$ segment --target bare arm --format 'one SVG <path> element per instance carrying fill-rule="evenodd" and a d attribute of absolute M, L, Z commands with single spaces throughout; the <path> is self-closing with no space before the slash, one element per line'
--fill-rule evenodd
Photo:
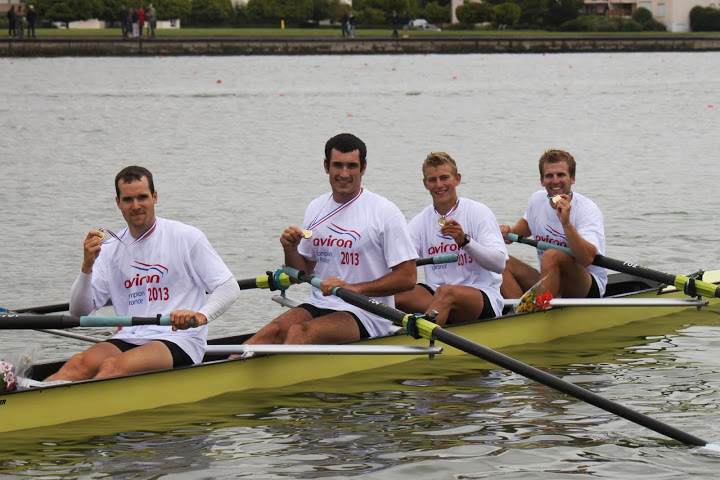
<path fill-rule="evenodd" d="M 570 213 L 571 207 L 570 200 L 564 197 L 557 201 L 557 214 L 562 224 L 564 232 L 568 241 L 568 246 L 573 253 L 576 262 L 587 268 L 593 261 L 597 252 L 596 247 L 581 236 L 570 221 Z"/>
<path fill-rule="evenodd" d="M 417 280 L 417 268 L 415 260 L 408 260 L 390 268 L 392 271 L 384 276 L 372 281 L 355 284 L 348 284 L 337 277 L 330 277 L 322 281 L 321 286 L 324 295 L 330 295 L 335 287 L 339 287 L 354 291 L 370 297 L 388 296 L 410 290 L 414 287 Z"/>
<path fill-rule="evenodd" d="M 505 239 L 505 243 L 508 244 L 513 243 L 507 239 L 507 234 L 512 233 L 517 235 L 526 236 L 526 237 L 531 235 L 531 233 L 528 222 L 522 217 L 515 225 L 511 227 L 507 225 L 499 225 L 501 233 Z"/>
<path fill-rule="evenodd" d="M 280 238 L 280 242 L 284 251 L 285 265 L 290 267 L 295 268 L 308 274 L 311 274 L 314 270 L 316 262 L 311 261 L 300 254 L 297 250 L 301 240 L 304 238 L 302 230 L 291 225 L 290 227 L 286 228 Z"/>

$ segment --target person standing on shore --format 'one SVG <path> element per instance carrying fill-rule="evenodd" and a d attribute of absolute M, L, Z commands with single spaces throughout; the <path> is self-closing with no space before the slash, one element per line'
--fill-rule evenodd
<path fill-rule="evenodd" d="M 348 17 L 348 31 L 350 39 L 355 37 L 355 18 L 354 11 L 350 10 Z"/>
<path fill-rule="evenodd" d="M 393 30 L 392 35 L 393 38 L 398 38 L 398 31 L 399 21 L 399 16 L 396 10 L 393 10 L 392 17 L 392 26 Z"/>
<path fill-rule="evenodd" d="M 7 13 L 8 21 L 8 36 L 10 37 L 14 37 L 15 35 L 15 23 L 16 19 L 15 14 L 15 7 L 16 6 L 12 5 L 11 6 Z"/>
<path fill-rule="evenodd" d="M 348 13 L 346 10 L 341 17 L 341 21 L 342 37 L 346 37 L 348 32 Z"/>
<path fill-rule="evenodd" d="M 37 16 L 35 10 L 34 5 L 30 5 L 28 9 L 26 17 L 28 26 L 27 29 L 27 37 L 30 38 L 30 37 L 35 38 L 36 36 L 35 30 L 36 18 Z"/>
<path fill-rule="evenodd" d="M 407 11 L 403 11 L 403 29 L 404 33 L 403 38 L 409 38 L 410 17 Z"/>
<path fill-rule="evenodd" d="M 129 25 L 129 13 L 125 5 L 122 5 L 120 9 L 119 18 L 121 29 L 123 39 L 128 37 Z"/>
<path fill-rule="evenodd" d="M 129 13 L 131 21 L 132 29 L 132 37 L 135 38 L 139 37 L 139 18 L 138 14 L 136 10 L 132 8 L 130 8 Z"/>
<path fill-rule="evenodd" d="M 142 38 L 143 27 L 144 27 L 146 15 L 144 10 L 142 6 L 140 6 L 137 11 L 138 15 L 138 20 L 139 32 L 138 36 Z"/>
<path fill-rule="evenodd" d="M 18 7 L 15 13 L 15 34 L 17 38 L 23 38 L 24 34 L 24 25 L 25 15 L 22 9 L 22 6 L 18 6 Z"/>
<path fill-rule="evenodd" d="M 155 33 L 157 22 L 156 10 L 152 3 L 148 4 L 148 9 L 146 17 L 148 24 L 148 32 L 149 36 L 153 38 L 155 37 Z"/>

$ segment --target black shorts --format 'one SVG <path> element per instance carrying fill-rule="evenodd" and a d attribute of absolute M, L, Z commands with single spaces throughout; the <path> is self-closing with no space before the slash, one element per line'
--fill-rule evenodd
<path fill-rule="evenodd" d="M 298 308 L 301 308 L 309 312 L 313 319 L 330 314 L 340 312 L 336 310 L 320 308 L 308 303 L 304 303 L 298 306 Z M 360 333 L 360 338 L 364 339 L 371 338 L 367 330 L 363 324 L 355 314 L 349 311 L 341 311 L 350 314 L 354 319 L 359 329 Z"/>
<path fill-rule="evenodd" d="M 485 292 L 479 289 L 476 289 L 482 294 L 483 300 L 483 309 L 480 314 L 479 319 L 494 318 L 496 315 L 490 303 L 489 298 Z M 418 283 L 418 285 L 424 288 L 434 295 L 435 291 L 427 285 L 422 283 Z"/>
<path fill-rule="evenodd" d="M 591 276 L 590 274 L 592 283 L 588 293 L 585 298 L 600 298 L 600 296 L 599 287 L 595 278 L 592 274 Z"/>
<path fill-rule="evenodd" d="M 166 345 L 172 355 L 174 368 L 184 366 L 188 366 L 194 363 L 188 354 L 176 344 L 167 340 L 157 340 Z M 125 352 L 140 346 L 141 345 L 135 345 L 119 339 L 108 339 L 106 342 L 113 344 L 123 352 Z"/>

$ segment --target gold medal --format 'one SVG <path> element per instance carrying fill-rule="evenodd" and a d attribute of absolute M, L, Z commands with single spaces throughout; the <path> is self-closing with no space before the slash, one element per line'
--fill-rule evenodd
<path fill-rule="evenodd" d="M 312 230 L 306 229 L 307 230 L 303 230 L 303 235 L 305 239 L 308 239 L 312 237 Z"/>
<path fill-rule="evenodd" d="M 102 234 L 100 237 L 101 243 L 105 241 L 108 235 L 105 229 L 99 229 L 100 233 Z"/>
<path fill-rule="evenodd" d="M 442 228 L 446 222 L 446 217 L 444 216 L 442 216 L 438 218 L 437 222 Z"/>

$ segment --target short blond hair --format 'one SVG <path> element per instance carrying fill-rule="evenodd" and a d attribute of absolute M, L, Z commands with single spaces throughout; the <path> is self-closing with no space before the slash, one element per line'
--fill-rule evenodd
<path fill-rule="evenodd" d="M 430 168 L 439 167 L 445 165 L 449 166 L 454 177 L 458 172 L 456 163 L 454 159 L 448 154 L 444 152 L 433 152 L 428 154 L 422 165 L 423 178 L 426 178 L 427 172 Z"/>
<path fill-rule="evenodd" d="M 565 150 L 552 149 L 547 151 L 539 158 L 539 166 L 540 176 L 543 177 L 544 173 L 545 165 L 549 163 L 558 163 L 564 161 L 567 163 L 570 177 L 575 178 L 576 162 L 572 155 Z"/>

